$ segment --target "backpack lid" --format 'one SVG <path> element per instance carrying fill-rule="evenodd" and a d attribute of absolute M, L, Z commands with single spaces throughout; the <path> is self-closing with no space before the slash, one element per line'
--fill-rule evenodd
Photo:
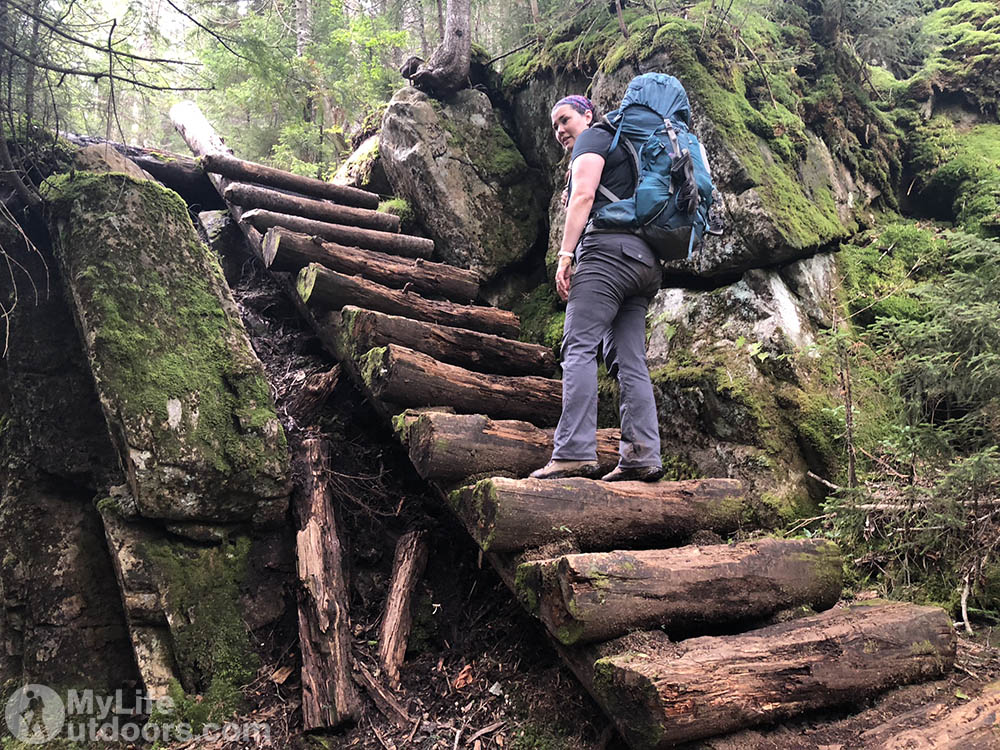
<path fill-rule="evenodd" d="M 678 120 L 686 126 L 690 126 L 690 103 L 684 87 L 676 77 L 662 73 L 650 72 L 635 77 L 629 83 L 619 108 L 607 116 L 615 125 L 628 108 L 638 105 L 654 112 L 661 119 Z"/>

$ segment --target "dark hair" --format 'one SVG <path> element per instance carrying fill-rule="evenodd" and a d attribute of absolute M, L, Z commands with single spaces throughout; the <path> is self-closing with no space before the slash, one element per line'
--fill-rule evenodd
<path fill-rule="evenodd" d="M 596 119 L 597 114 L 595 105 L 586 97 L 582 95 L 570 95 L 561 99 L 552 107 L 552 111 L 564 105 L 570 105 L 574 110 L 580 114 L 590 111 Z"/>

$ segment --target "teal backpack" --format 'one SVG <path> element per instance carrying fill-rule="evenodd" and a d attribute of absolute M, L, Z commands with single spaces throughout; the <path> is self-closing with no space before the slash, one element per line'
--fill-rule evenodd
<path fill-rule="evenodd" d="M 706 154 L 696 136 L 690 132 L 690 105 L 686 92 L 676 77 L 660 73 L 647 73 L 631 79 L 619 109 L 608 114 L 599 125 L 614 133 L 609 152 L 621 143 L 630 155 L 636 177 L 636 191 L 631 197 L 620 198 L 602 185 L 597 190 L 612 203 L 597 209 L 588 226 L 587 232 L 630 231 L 643 238 L 663 261 L 691 258 L 705 231 L 714 188 Z"/>

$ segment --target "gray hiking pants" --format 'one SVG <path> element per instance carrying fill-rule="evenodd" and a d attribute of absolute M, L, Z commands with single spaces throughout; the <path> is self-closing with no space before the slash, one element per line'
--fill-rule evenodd
<path fill-rule="evenodd" d="M 599 344 L 604 343 L 605 359 L 609 369 L 616 363 L 620 392 L 621 441 L 619 465 L 624 468 L 661 466 L 660 443 L 656 410 L 645 354 L 645 317 L 649 302 L 660 286 L 661 268 L 649 246 L 633 234 L 587 234 L 576 250 L 576 267 L 571 279 L 562 346 L 562 412 L 555 434 L 553 459 L 574 460 L 595 460 L 597 419 L 597 354 Z"/>

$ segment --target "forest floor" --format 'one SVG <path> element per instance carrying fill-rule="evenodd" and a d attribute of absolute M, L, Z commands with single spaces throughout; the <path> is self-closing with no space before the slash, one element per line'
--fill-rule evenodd
<path fill-rule="evenodd" d="M 246 711 L 235 720 L 262 722 L 270 727 L 270 740 L 171 745 L 167 747 L 229 750 L 252 747 L 381 750 L 625 750 L 625 744 L 578 681 L 550 647 L 539 622 L 527 615 L 493 571 L 480 564 L 478 549 L 437 496 L 415 474 L 399 443 L 344 377 L 313 424 L 297 424 L 285 413 L 285 424 L 293 449 L 302 435 L 320 433 L 330 438 L 334 447 L 331 477 L 351 582 L 350 614 L 355 640 L 355 659 L 375 671 L 378 629 L 397 537 L 412 528 L 425 530 L 431 551 L 426 572 L 415 597 L 414 630 L 396 696 L 413 723 L 396 724 L 366 697 L 364 715 L 357 724 L 332 734 L 303 734 L 302 727 L 294 592 L 289 592 L 283 624 L 257 639 L 265 645 L 259 678 L 246 690 Z M 985 685 L 1000 678 L 1000 632 L 983 628 L 973 637 L 960 636 L 957 665 L 946 679 L 895 690 L 846 710 L 815 713 L 772 727 L 750 730 L 685 746 L 690 750 L 849 750 L 866 747 L 865 732 L 896 719 L 901 729 L 932 722 L 937 713 L 920 710 L 930 704 L 955 705 L 978 696 Z M 330 368 L 332 363 L 274 283 L 248 262 L 229 260 L 228 276 L 242 279 L 233 286 L 253 343 L 269 374 L 280 404 L 308 374 Z"/>

